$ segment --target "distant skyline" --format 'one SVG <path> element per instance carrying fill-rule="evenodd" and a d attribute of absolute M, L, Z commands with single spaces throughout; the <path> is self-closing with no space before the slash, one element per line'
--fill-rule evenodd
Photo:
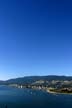
<path fill-rule="evenodd" d="M 4 80 L 12 78 L 23 77 L 23 76 L 48 75 L 65 75 L 72 76 L 72 1 L 70 0 L 4 0 L 0 1 L 0 80 Z"/>

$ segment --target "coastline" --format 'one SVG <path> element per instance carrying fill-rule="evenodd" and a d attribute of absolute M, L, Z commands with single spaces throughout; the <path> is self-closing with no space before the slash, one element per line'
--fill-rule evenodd
<path fill-rule="evenodd" d="M 62 92 L 53 90 L 55 89 L 53 88 L 38 88 L 34 87 L 36 88 L 28 87 L 30 88 L 19 86 L 13 85 L 15 86 L 9 85 L 7 86 L 14 87 L 15 87 L 19 89 L 24 89 L 24 88 L 36 90 L 41 90 L 51 94 L 63 94 L 72 95 L 72 93 Z"/>
<path fill-rule="evenodd" d="M 63 94 L 72 95 L 72 93 L 64 93 L 60 92 L 52 91 L 48 89 L 45 91 L 51 94 Z"/>

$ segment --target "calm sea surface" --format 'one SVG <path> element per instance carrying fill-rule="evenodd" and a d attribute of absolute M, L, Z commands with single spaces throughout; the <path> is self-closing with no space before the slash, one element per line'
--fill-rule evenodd
<path fill-rule="evenodd" d="M 48 93 L 37 90 L 23 89 L 19 89 L 6 86 L 0 86 L 0 108 L 5 108 L 6 104 L 7 106 L 7 108 L 72 108 L 72 95 L 58 95 L 48 94 Z"/>

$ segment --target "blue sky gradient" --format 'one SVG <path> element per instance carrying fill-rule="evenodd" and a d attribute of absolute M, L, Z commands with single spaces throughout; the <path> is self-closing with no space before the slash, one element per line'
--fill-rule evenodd
<path fill-rule="evenodd" d="M 4 0 L 0 1 L 0 79 L 4 79 L 3 80 L 12 78 L 17 77 L 25 76 L 38 75 L 72 75 L 72 4 L 71 0 Z"/>

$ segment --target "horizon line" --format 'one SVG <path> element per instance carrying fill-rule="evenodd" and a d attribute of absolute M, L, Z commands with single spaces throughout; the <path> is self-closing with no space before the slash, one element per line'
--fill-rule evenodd
<path fill-rule="evenodd" d="M 53 76 L 66 77 L 72 77 L 72 75 L 29 75 L 25 76 L 27 75 L 18 77 L 9 78 L 4 80 L 0 80 L 1 81 L 5 81 L 14 79 L 27 77 L 41 77 L 44 76 L 42 77 L 47 76 Z"/>

